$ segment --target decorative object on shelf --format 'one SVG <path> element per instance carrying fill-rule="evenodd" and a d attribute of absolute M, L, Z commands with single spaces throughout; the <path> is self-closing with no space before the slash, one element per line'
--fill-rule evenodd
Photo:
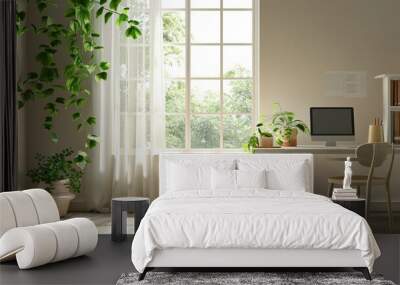
<path fill-rule="evenodd" d="M 347 158 L 344 164 L 345 166 L 344 174 L 343 185 L 343 189 L 351 189 L 351 185 L 352 171 L 352 163 L 349 156 Z"/>
<path fill-rule="evenodd" d="M 343 200 L 350 199 L 358 199 L 357 190 L 352 188 L 348 189 L 338 188 L 334 188 L 333 190 L 332 199 L 345 199 Z"/>
<path fill-rule="evenodd" d="M 400 74 L 382 74 L 375 77 L 377 79 L 383 79 L 383 116 L 384 142 L 392 143 L 396 145 L 400 145 Z"/>
<path fill-rule="evenodd" d="M 383 142 L 383 133 L 382 120 L 381 120 L 378 118 L 374 118 L 373 123 L 369 125 L 368 142 L 369 143 L 379 143 Z"/>
<path fill-rule="evenodd" d="M 75 197 L 75 193 L 80 193 L 81 179 L 83 175 L 83 170 L 76 165 L 73 160 L 73 151 L 69 148 L 49 156 L 45 156 L 41 154 L 36 154 L 37 167 L 28 171 L 27 175 L 31 178 L 32 182 L 36 183 L 41 186 L 49 192 L 50 192 L 58 207 L 61 217 L 65 216 L 68 212 L 70 203 Z"/>
<path fill-rule="evenodd" d="M 39 0 L 32 4 L 40 15 L 39 20 L 28 27 L 24 22 L 26 12 L 18 10 L 16 14 L 16 25 L 17 35 L 21 36 L 28 31 L 33 33 L 40 39 L 37 43 L 38 51 L 35 57 L 38 64 L 36 69 L 26 73 L 25 77 L 17 83 L 17 90 L 19 94 L 18 107 L 21 108 L 31 101 L 42 102 L 45 113 L 43 127 L 49 132 L 51 141 L 57 143 L 59 138 L 53 127 L 54 122 L 60 112 L 64 109 L 69 109 L 71 113 L 71 120 L 78 130 L 86 130 L 86 141 L 84 147 L 76 153 L 73 162 L 82 166 L 90 161 L 85 150 L 96 147 L 99 138 L 92 131 L 97 119 L 93 116 L 84 117 L 81 110 L 90 98 L 92 92 L 86 87 L 94 75 L 96 80 L 106 80 L 110 66 L 108 62 L 99 60 L 95 55 L 96 51 L 103 48 L 96 42 L 100 35 L 95 30 L 95 22 L 100 20 L 93 19 L 92 15 L 96 14 L 96 18 L 103 16 L 105 24 L 115 16 L 115 21 L 124 31 L 123 36 L 136 40 L 141 34 L 138 21 L 129 18 L 129 7 L 122 7 L 122 0 L 108 0 L 64 1 L 68 4 L 60 6 L 65 9 L 57 12 L 65 17 L 57 23 L 48 8 L 56 6 L 59 1 L 47 0 Z M 69 60 L 59 62 L 59 53 L 65 53 Z"/>
<path fill-rule="evenodd" d="M 293 146 L 297 146 L 297 135 L 299 130 L 306 134 L 309 134 L 309 129 L 307 125 L 302 121 L 295 118 L 295 113 L 287 111 L 282 111 L 279 104 L 275 103 L 274 105 L 279 109 L 272 115 L 271 123 L 270 123 L 273 135 L 277 144 L 286 147 Z"/>

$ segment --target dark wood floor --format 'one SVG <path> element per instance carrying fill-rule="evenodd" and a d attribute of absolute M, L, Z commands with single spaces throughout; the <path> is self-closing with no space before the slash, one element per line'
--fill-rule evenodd
<path fill-rule="evenodd" d="M 28 270 L 19 270 L 15 262 L 4 263 L 0 265 L 0 285 L 27 284 L 105 284 L 115 284 L 121 274 L 125 272 L 132 272 L 134 269 L 130 258 L 131 236 L 126 241 L 119 243 L 112 242 L 109 235 L 100 235 L 98 245 L 95 251 L 87 256 L 80 257 Z M 375 271 L 384 275 L 386 279 L 390 279 L 396 283 L 400 283 L 400 235 L 375 235 L 382 252 L 382 257 L 377 260 L 375 266 Z"/>

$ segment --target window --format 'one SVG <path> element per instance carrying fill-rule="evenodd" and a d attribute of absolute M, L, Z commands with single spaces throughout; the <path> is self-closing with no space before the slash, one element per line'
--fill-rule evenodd
<path fill-rule="evenodd" d="M 165 86 L 166 138 L 166 148 L 185 149 L 231 149 L 240 148 L 250 135 L 257 115 L 257 68 L 256 64 L 257 32 L 257 0 L 162 0 Z"/>

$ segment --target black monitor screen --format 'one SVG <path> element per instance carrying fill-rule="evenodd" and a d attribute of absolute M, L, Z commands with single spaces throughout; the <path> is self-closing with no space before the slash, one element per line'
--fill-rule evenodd
<path fill-rule="evenodd" d="M 353 108 L 344 107 L 344 108 L 314 107 L 310 108 L 311 128 L 311 135 L 322 136 L 320 135 L 335 136 L 339 135 L 348 136 L 354 136 L 354 119 Z"/>

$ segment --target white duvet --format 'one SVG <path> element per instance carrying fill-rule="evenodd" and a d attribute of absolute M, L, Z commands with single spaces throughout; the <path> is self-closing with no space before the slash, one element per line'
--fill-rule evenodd
<path fill-rule="evenodd" d="M 372 271 L 374 260 L 380 256 L 380 252 L 369 226 L 363 218 L 352 212 L 332 202 L 328 198 L 314 194 L 296 191 L 286 191 L 247 189 L 249 190 L 208 192 L 200 191 L 184 191 L 167 193 L 156 199 L 152 204 L 142 221 L 134 238 L 132 246 L 132 261 L 136 269 L 141 273 L 152 258 L 155 249 L 176 248 L 260 248 L 321 249 L 359 249 L 367 267 Z"/>

